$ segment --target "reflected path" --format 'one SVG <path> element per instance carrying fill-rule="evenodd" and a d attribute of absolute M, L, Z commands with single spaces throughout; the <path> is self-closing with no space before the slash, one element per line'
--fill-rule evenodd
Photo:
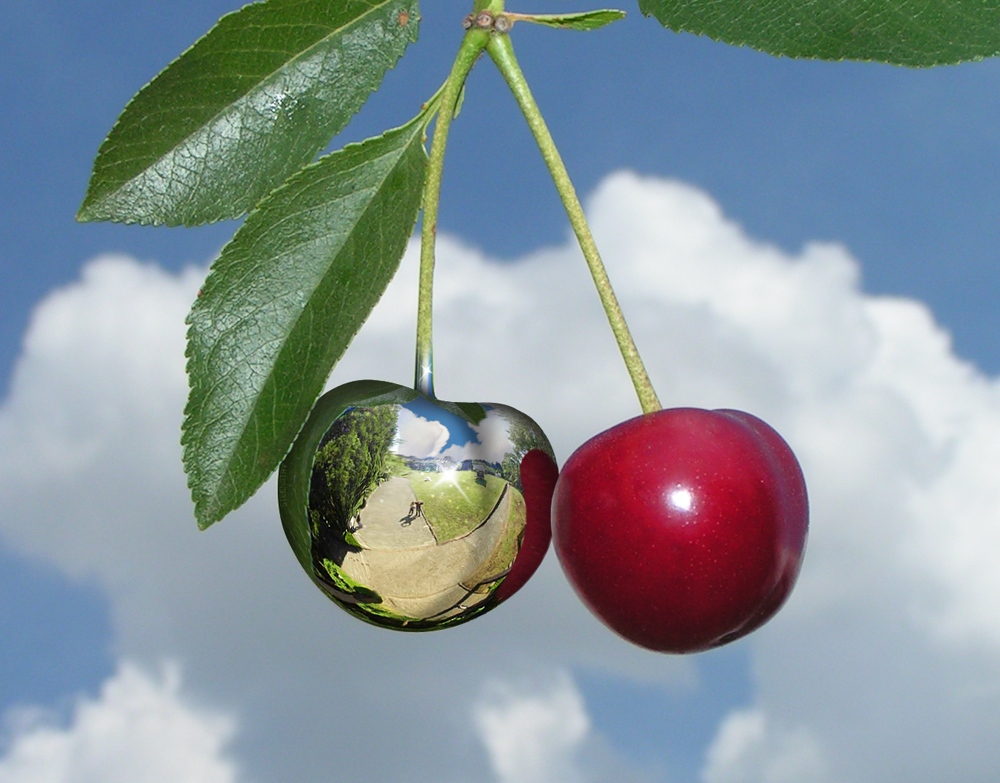
<path fill-rule="evenodd" d="M 369 497 L 365 506 L 360 513 L 361 528 L 354 532 L 354 536 L 361 547 L 371 550 L 398 550 L 437 545 L 437 541 L 426 520 L 422 515 L 412 520 L 409 526 L 403 527 L 400 522 L 406 518 L 411 505 L 417 499 L 408 479 L 393 476 L 377 488 Z M 399 515 L 399 509 L 404 509 L 404 515 Z"/>
<path fill-rule="evenodd" d="M 409 509 L 413 494 L 406 479 L 394 478 L 375 491 L 361 515 L 362 528 L 354 534 L 362 549 L 345 555 L 341 569 L 352 579 L 367 586 L 382 597 L 384 607 L 403 616 L 425 619 L 447 619 L 477 605 L 489 596 L 489 587 L 509 571 L 509 563 L 498 563 L 501 546 L 511 534 L 513 525 L 522 526 L 522 520 L 512 518 L 511 494 L 507 486 L 502 490 L 501 497 L 488 516 L 471 531 L 456 539 L 438 544 L 426 520 L 418 516 L 410 526 L 401 530 L 398 509 Z M 384 498 L 377 496 L 385 488 Z"/>

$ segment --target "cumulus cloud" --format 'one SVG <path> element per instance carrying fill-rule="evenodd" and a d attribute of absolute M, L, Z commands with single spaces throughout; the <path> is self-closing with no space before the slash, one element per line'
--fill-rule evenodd
<path fill-rule="evenodd" d="M 79 700 L 66 727 L 40 714 L 19 713 L 6 716 L 10 736 L 0 755 L 0 783 L 216 783 L 235 783 L 238 779 L 237 766 L 225 751 L 237 728 L 233 716 L 195 704 L 182 692 L 180 670 L 176 664 L 165 665 L 157 676 L 134 664 L 124 662 L 117 673 L 104 684 L 97 698 Z"/>
<path fill-rule="evenodd" d="M 704 783 L 823 783 L 830 780 L 821 748 L 817 740 L 807 729 L 787 730 L 775 730 L 767 716 L 760 710 L 735 711 L 724 720 L 714 741 L 708 750 L 703 777 Z"/>
<path fill-rule="evenodd" d="M 430 421 L 423 417 L 418 416 L 405 408 L 401 408 L 398 415 L 397 436 L 393 449 L 396 453 L 406 456 L 421 458 L 433 458 L 440 455 L 450 436 L 448 428 L 438 421 Z"/>
<path fill-rule="evenodd" d="M 488 752 L 492 769 L 500 783 L 577 783 L 583 779 L 577 754 L 590 729 L 590 721 L 581 695 L 567 673 L 563 672 L 545 689 L 533 684 L 518 689 L 505 682 L 493 682 L 480 702 L 476 705 L 474 715 L 479 733 Z"/>
<path fill-rule="evenodd" d="M 238 712 L 241 724 L 232 751 L 260 782 L 304 779 L 336 770 L 383 781 L 487 780 L 490 768 L 467 714 L 485 677 L 513 675 L 561 659 L 606 668 L 612 661 L 635 677 L 663 684 L 688 681 L 691 667 L 684 662 L 652 663 L 641 651 L 624 648 L 575 600 L 553 561 L 517 596 L 483 620 L 447 632 L 415 635 L 391 633 L 359 623 L 335 607 L 305 578 L 283 537 L 271 482 L 241 510 L 203 534 L 197 531 L 180 463 L 179 428 L 187 388 L 183 372 L 184 318 L 205 270 L 174 274 L 118 256 L 91 261 L 76 284 L 54 292 L 37 308 L 0 415 L 0 534 L 13 550 L 51 562 L 70 576 L 101 584 L 109 597 L 116 653 L 151 666 L 166 656 L 184 661 L 190 690 Z M 407 348 L 413 320 L 391 336 L 392 350 L 381 350 L 394 294 L 390 293 L 368 336 L 361 336 L 331 383 L 365 377 L 407 380 L 396 364 Z M 409 254 L 399 285 L 410 283 L 416 257 Z M 359 737 L 383 736 L 377 752 Z"/>
<path fill-rule="evenodd" d="M 808 478 L 812 510 L 811 538 L 801 582 L 781 615 L 747 640 L 754 685 L 753 703 L 734 705 L 704 756 L 704 783 L 771 783 L 791 776 L 839 783 L 963 781 L 993 783 L 1000 736 L 1000 528 L 1000 384 L 954 356 L 947 336 L 920 302 L 864 294 L 857 262 L 835 245 L 809 245 L 794 256 L 750 238 L 706 195 L 686 185 L 622 174 L 607 178 L 588 203 L 595 235 L 664 404 L 744 408 L 770 421 L 796 449 Z M 180 466 L 178 431 L 184 400 L 183 319 L 204 269 L 175 276 L 125 258 L 92 261 L 77 284 L 53 293 L 37 308 L 0 420 L 0 532 L 7 545 L 104 584 L 112 607 L 117 651 L 148 666 L 166 655 L 184 661 L 191 691 L 238 711 L 241 727 L 232 751 L 263 782 L 337 773 L 382 781 L 489 780 L 497 757 L 470 717 L 487 681 L 520 682 L 525 673 L 588 669 L 654 687 L 699 687 L 694 660 L 660 657 L 627 646 L 585 613 L 550 558 L 523 592 L 482 620 L 443 633 L 394 635 L 360 624 L 334 608 L 305 579 L 283 540 L 270 484 L 243 509 L 202 535 L 195 528 Z M 561 461 L 587 437 L 639 411 L 582 260 L 570 242 L 504 265 L 442 236 L 436 297 L 436 388 L 443 399 L 506 403 L 530 415 L 546 430 Z M 331 384 L 368 377 L 406 383 L 412 371 L 417 255 L 412 246 L 397 277 L 331 378 Z M 592 738 L 606 717 L 591 704 Z"/>
<path fill-rule="evenodd" d="M 623 783 L 650 783 L 650 775 L 620 757 L 593 726 L 582 694 L 570 674 L 564 670 L 556 669 L 544 675 L 514 680 L 493 679 L 487 683 L 472 710 L 472 716 L 480 739 L 487 752 L 496 783 L 602 783 L 613 780 Z"/>
<path fill-rule="evenodd" d="M 489 409 L 485 418 L 480 421 L 478 425 L 469 424 L 470 428 L 476 433 L 476 441 L 468 441 L 463 445 L 454 445 L 442 452 L 442 456 L 450 456 L 457 461 L 472 458 L 480 459 L 490 462 L 502 462 L 505 455 L 514 449 L 509 436 L 509 423 L 494 409 Z"/>

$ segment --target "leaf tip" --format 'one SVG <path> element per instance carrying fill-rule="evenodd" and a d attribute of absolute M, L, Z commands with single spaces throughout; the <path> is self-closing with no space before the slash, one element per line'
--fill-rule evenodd
<path fill-rule="evenodd" d="M 85 199 L 78 210 L 75 215 L 75 221 L 79 223 L 86 223 L 93 222 L 99 219 L 93 212 L 89 199 Z"/>

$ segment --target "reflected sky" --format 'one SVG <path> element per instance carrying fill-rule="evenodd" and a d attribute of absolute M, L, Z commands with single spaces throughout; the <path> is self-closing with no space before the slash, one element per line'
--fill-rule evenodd
<path fill-rule="evenodd" d="M 425 397 L 419 395 L 416 399 L 401 406 L 400 419 L 400 430 L 406 425 L 406 415 L 403 410 L 409 411 L 416 417 L 423 418 L 430 422 L 438 422 L 447 430 L 447 435 L 440 443 L 439 453 L 451 446 L 461 447 L 470 442 L 477 442 L 478 437 L 474 428 L 464 419 L 441 408 Z M 420 454 L 407 451 L 405 442 L 397 444 L 394 450 L 398 453 L 421 457 L 437 456 L 432 452 Z M 399 433 L 405 436 L 405 432 Z"/>
<path fill-rule="evenodd" d="M 391 450 L 398 455 L 423 459 L 450 458 L 458 462 L 468 459 L 481 459 L 491 462 L 501 462 L 506 454 L 515 450 L 509 435 L 510 425 L 503 412 L 504 408 L 485 405 L 487 416 L 477 424 L 473 424 L 438 406 L 423 396 L 413 401 L 399 406 L 398 422 L 396 439 Z"/>

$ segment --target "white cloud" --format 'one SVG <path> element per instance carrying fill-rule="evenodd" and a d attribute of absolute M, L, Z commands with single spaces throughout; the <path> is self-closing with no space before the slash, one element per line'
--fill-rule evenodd
<path fill-rule="evenodd" d="M 776 730 L 761 710 L 735 711 L 723 721 L 716 738 L 707 753 L 707 761 L 702 778 L 705 783 L 826 783 L 830 780 L 821 748 L 817 740 L 807 729 L 787 730 Z"/>
<path fill-rule="evenodd" d="M 396 453 L 406 456 L 421 458 L 433 458 L 439 456 L 450 436 L 449 428 L 437 421 L 431 421 L 423 417 L 418 416 L 405 408 L 401 408 L 398 415 L 397 436 L 396 442 L 393 448 Z"/>
<path fill-rule="evenodd" d="M 468 441 L 462 445 L 453 445 L 442 451 L 442 456 L 450 456 L 457 461 L 472 458 L 480 459 L 490 462 L 502 462 L 504 456 L 514 448 L 509 437 L 509 424 L 495 409 L 491 409 L 478 425 L 469 424 L 470 428 L 476 433 L 477 437 L 475 441 Z"/>
<path fill-rule="evenodd" d="M 30 482 L 37 481 L 39 470 L 71 478 L 103 457 L 116 439 L 145 440 L 144 447 L 160 455 L 174 450 L 177 438 L 164 436 L 177 420 L 177 402 L 186 392 L 183 346 L 184 318 L 205 271 L 190 269 L 176 277 L 151 264 L 139 264 L 127 257 L 103 256 L 85 265 L 80 281 L 52 293 L 35 308 L 0 420 L 0 468 L 5 479 L 21 476 Z"/>
<path fill-rule="evenodd" d="M 238 779 L 236 763 L 225 752 L 237 726 L 232 716 L 194 704 L 182 692 L 178 666 L 166 665 L 157 677 L 130 663 L 123 663 L 116 674 L 104 684 L 97 699 L 79 699 L 68 726 L 62 727 L 39 715 L 8 716 L 11 736 L 0 754 L 0 783 L 234 783 Z"/>
<path fill-rule="evenodd" d="M 505 682 L 493 682 L 475 708 L 474 717 L 481 738 L 488 752 L 492 768 L 499 783 L 577 783 L 585 778 L 579 766 L 578 753 L 590 730 L 590 723 L 581 694 L 567 673 L 563 672 L 547 687 L 529 684 L 519 689 Z"/>
<path fill-rule="evenodd" d="M 802 579 L 785 611 L 746 642 L 753 658 L 754 699 L 722 723 L 705 770 L 712 780 L 765 781 L 784 770 L 814 770 L 839 783 L 922 783 L 947 779 L 993 783 L 1000 736 L 1000 526 L 1000 385 L 954 357 L 947 338 L 921 303 L 861 293 L 858 266 L 841 247 L 811 244 L 794 256 L 750 239 L 703 193 L 681 184 L 618 174 L 605 181 L 590 201 L 593 229 L 664 404 L 746 408 L 773 423 L 797 451 L 809 481 L 814 522 Z M 382 781 L 483 780 L 491 773 L 468 717 L 486 679 L 516 682 L 525 671 L 588 668 L 641 683 L 695 686 L 692 661 L 649 654 L 627 646 L 585 613 L 550 558 L 521 594 L 484 619 L 443 633 L 401 636 L 365 626 L 340 613 L 308 583 L 283 540 L 270 484 L 242 510 L 205 534 L 196 532 L 179 462 L 178 430 L 184 399 L 183 318 L 199 283 L 197 272 L 176 276 L 123 259 L 104 259 L 87 266 L 80 283 L 52 294 L 37 310 L 0 421 L 0 531 L 7 545 L 55 564 L 71 576 L 95 576 L 110 595 L 118 653 L 146 663 L 170 656 L 184 661 L 191 691 L 238 710 L 242 724 L 232 750 L 262 782 L 326 775 L 333 757 L 339 773 Z M 639 411 L 583 263 L 570 243 L 503 265 L 442 236 L 436 302 L 436 386 L 443 399 L 507 403 L 540 422 L 562 460 L 584 439 Z M 417 252 L 411 247 L 399 275 L 333 375 L 332 384 L 368 377 L 407 383 L 411 374 Z M 373 753 L 357 734 L 391 737 Z M 599 730 L 600 705 L 590 705 Z"/>
<path fill-rule="evenodd" d="M 487 753 L 496 783 L 605 783 L 612 780 L 622 783 L 647 783 L 654 778 L 622 758 L 593 727 L 582 694 L 571 676 L 565 670 L 556 669 L 543 676 L 494 679 L 487 683 L 471 711 L 478 736 Z"/>
<path fill-rule="evenodd" d="M 490 409 L 485 418 L 480 421 L 478 425 L 470 425 L 477 436 L 477 443 L 475 447 L 480 458 L 492 462 L 501 462 L 505 454 L 514 448 L 510 438 L 510 426 L 506 419 L 495 409 Z"/>
<path fill-rule="evenodd" d="M 202 277 L 192 272 L 178 276 L 123 258 L 101 258 L 87 266 L 80 282 L 52 294 L 38 307 L 0 417 L 0 534 L 13 550 L 51 562 L 72 577 L 97 581 L 109 595 L 117 654 L 151 665 L 165 656 L 183 660 L 190 689 L 212 703 L 231 705 L 242 717 L 232 751 L 261 782 L 303 779 L 326 773 L 333 755 L 339 771 L 380 780 L 434 781 L 484 778 L 490 773 L 467 715 L 485 677 L 513 674 L 576 649 L 571 659 L 605 668 L 611 661 L 638 677 L 661 684 L 686 680 L 691 667 L 684 661 L 653 663 L 606 633 L 574 598 L 552 559 L 521 593 L 484 620 L 443 633 L 407 635 L 383 631 L 353 620 L 321 595 L 302 573 L 283 536 L 270 483 L 240 511 L 207 532 L 198 533 L 180 465 L 179 428 L 187 386 L 183 373 L 184 318 Z M 382 308 L 369 337 L 360 335 L 334 381 L 366 377 L 407 380 L 392 364 L 408 350 L 412 322 L 380 347 L 388 307 Z M 370 742 L 358 742 L 358 732 L 393 738 L 373 754 Z M 416 258 L 408 255 L 404 285 Z"/>

